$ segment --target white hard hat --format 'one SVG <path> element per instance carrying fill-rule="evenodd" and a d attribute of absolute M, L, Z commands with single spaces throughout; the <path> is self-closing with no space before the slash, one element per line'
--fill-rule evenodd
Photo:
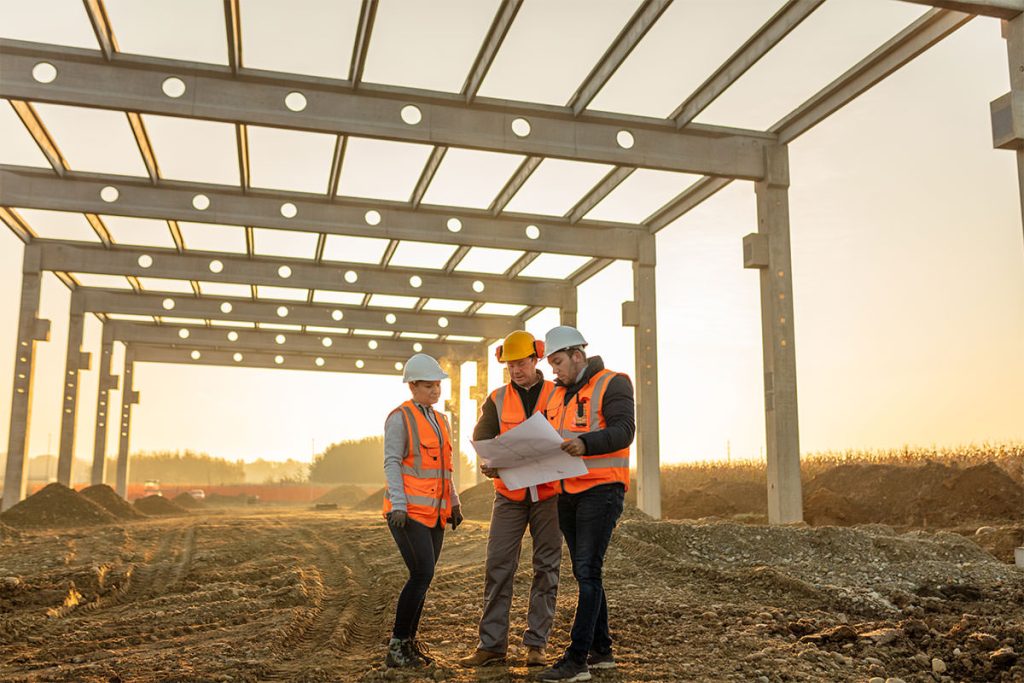
<path fill-rule="evenodd" d="M 446 379 L 450 376 L 443 371 L 437 360 L 427 354 L 419 353 L 409 358 L 404 367 L 403 382 L 426 381 L 437 381 Z"/>
<path fill-rule="evenodd" d="M 545 336 L 545 351 L 548 356 L 556 352 L 564 350 L 573 347 L 583 347 L 587 346 L 587 342 L 582 335 L 576 328 L 569 326 L 557 326 L 548 331 Z"/>

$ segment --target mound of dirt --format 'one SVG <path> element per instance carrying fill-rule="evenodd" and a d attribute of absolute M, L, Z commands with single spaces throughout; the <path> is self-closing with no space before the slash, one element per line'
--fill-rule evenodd
<path fill-rule="evenodd" d="M 0 542 L 11 540 L 16 540 L 20 539 L 21 535 L 16 529 L 0 522 Z"/>
<path fill-rule="evenodd" d="M 805 485 L 805 517 L 811 524 L 847 524 L 878 523 L 932 527 L 949 527 L 975 520 L 1015 520 L 1024 508 L 1024 488 L 993 462 L 962 469 L 931 462 L 921 466 L 866 464 L 841 465 L 821 473 Z"/>
<path fill-rule="evenodd" d="M 186 514 L 187 510 L 183 507 L 161 496 L 155 495 L 151 495 L 134 501 L 135 507 L 144 514 L 151 515 L 175 515 Z"/>
<path fill-rule="evenodd" d="M 385 488 L 381 487 L 359 502 L 354 507 L 355 510 L 382 510 Z"/>
<path fill-rule="evenodd" d="M 117 519 L 102 506 L 67 487 L 56 482 L 48 485 L 36 493 L 10 508 L 0 516 L 1 521 L 13 527 L 35 527 L 39 528 L 77 526 L 88 526 L 113 522 Z"/>
<path fill-rule="evenodd" d="M 189 492 L 181 492 L 171 500 L 180 507 L 187 509 L 197 509 L 205 507 L 204 503 L 196 499 Z"/>
<path fill-rule="evenodd" d="M 490 519 L 494 496 L 494 487 L 491 480 L 487 479 L 480 483 L 461 491 L 459 495 L 462 513 L 466 518 L 485 521 Z"/>
<path fill-rule="evenodd" d="M 100 505 L 118 519 L 139 519 L 145 516 L 117 494 L 111 487 L 105 484 L 98 484 L 83 489 L 78 493 Z"/>
<path fill-rule="evenodd" d="M 348 484 L 342 484 L 328 491 L 316 499 L 313 503 L 322 504 L 335 504 L 348 507 L 354 506 L 365 498 L 365 491 L 360 487 Z"/>

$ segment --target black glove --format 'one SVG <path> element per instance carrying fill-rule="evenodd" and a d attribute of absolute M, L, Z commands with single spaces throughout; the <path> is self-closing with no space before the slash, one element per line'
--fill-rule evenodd
<path fill-rule="evenodd" d="M 387 520 L 390 525 L 397 528 L 404 528 L 406 525 L 408 517 L 408 513 L 403 510 L 393 510 L 387 514 Z"/>
<path fill-rule="evenodd" d="M 452 507 L 450 519 L 451 526 L 453 531 L 457 529 L 459 525 L 463 522 L 464 518 L 461 509 L 461 505 L 456 505 Z"/>

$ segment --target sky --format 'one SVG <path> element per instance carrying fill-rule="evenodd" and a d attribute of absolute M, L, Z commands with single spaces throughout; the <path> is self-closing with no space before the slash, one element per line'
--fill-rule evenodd
<path fill-rule="evenodd" d="M 791 226 L 801 451 L 1024 440 L 1024 236 L 1014 154 L 992 148 L 988 103 L 1009 90 L 1006 49 L 997 20 L 977 18 L 791 144 Z M 742 268 L 741 237 L 757 229 L 753 185 L 737 181 L 657 235 L 661 461 L 759 457 L 765 449 L 758 274 Z M 396 378 L 310 372 L 138 364 L 134 383 L 142 398 L 133 413 L 131 451 L 193 449 L 228 458 L 306 459 L 332 442 L 381 433 L 385 415 L 408 395 Z M 765 129 L 927 10 L 898 0 L 830 0 L 697 118 L 705 123 Z M 593 102 L 594 109 L 665 117 L 783 3 L 779 0 L 677 0 Z M 638 5 L 637 0 L 526 0 L 481 89 L 480 95 L 563 105 Z M 497 6 L 495 0 L 382 1 L 365 70 L 365 81 L 458 91 Z M 359 2 L 241 0 L 245 65 L 343 78 L 347 71 Z M 121 50 L 224 64 L 223 5 L 217 0 L 106 0 Z M 44 105 L 38 111 L 76 170 L 145 175 L 122 115 Z M 231 126 L 146 116 L 146 123 L 166 177 L 237 184 Z M 51 275 L 45 276 L 41 315 L 53 321 L 50 341 L 38 345 L 29 454 L 57 451 L 69 292 Z M 254 186 L 322 191 L 333 137 L 250 128 Z M 610 369 L 633 373 L 632 330 L 621 326 L 619 303 L 632 297 L 631 264 L 618 262 L 579 287 L 579 328 Z M 407 199 L 430 147 L 352 139 L 338 194 L 389 199 Z M 0 36 L 96 48 L 95 39 L 78 0 L 0 1 Z M 450 151 L 423 202 L 485 207 L 519 163 L 519 156 Z M 545 161 L 508 208 L 560 215 L 609 170 L 603 165 Z M 0 237 L 0 441 L 7 442 L 22 243 L 7 230 Z M 629 222 L 642 219 L 695 179 L 684 174 L 639 170 L 588 217 Z M 0 163 L 42 165 L 5 103 L 0 110 Z M 76 456 L 91 458 L 97 375 L 95 363 L 82 377 Z M 159 244 L 168 238 L 160 225 L 112 221 L 115 239 Z M 302 255 L 307 248 L 300 235 L 259 234 L 258 252 Z M 237 233 L 189 227 L 203 248 L 237 249 Z M 76 217 L 35 215 L 42 233 L 71 234 L 82 228 Z M 467 398 L 476 369 L 463 366 L 463 450 L 474 419 L 475 404 Z M 558 323 L 556 311 L 546 310 L 526 325 L 537 335 Z M 97 351 L 101 325 L 89 316 L 84 348 Z M 491 388 L 501 382 L 500 365 L 490 361 Z M 107 452 L 117 453 L 112 432 Z"/>

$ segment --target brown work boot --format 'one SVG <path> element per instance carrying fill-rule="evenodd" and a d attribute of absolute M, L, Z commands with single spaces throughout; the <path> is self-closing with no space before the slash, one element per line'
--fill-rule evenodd
<path fill-rule="evenodd" d="M 544 666 L 548 663 L 545 656 L 544 648 L 533 646 L 528 646 L 526 661 L 527 667 Z"/>
<path fill-rule="evenodd" d="M 464 667 L 478 667 L 501 663 L 504 663 L 506 659 L 505 653 L 501 653 L 478 649 L 474 653 L 459 660 L 459 664 Z"/>

